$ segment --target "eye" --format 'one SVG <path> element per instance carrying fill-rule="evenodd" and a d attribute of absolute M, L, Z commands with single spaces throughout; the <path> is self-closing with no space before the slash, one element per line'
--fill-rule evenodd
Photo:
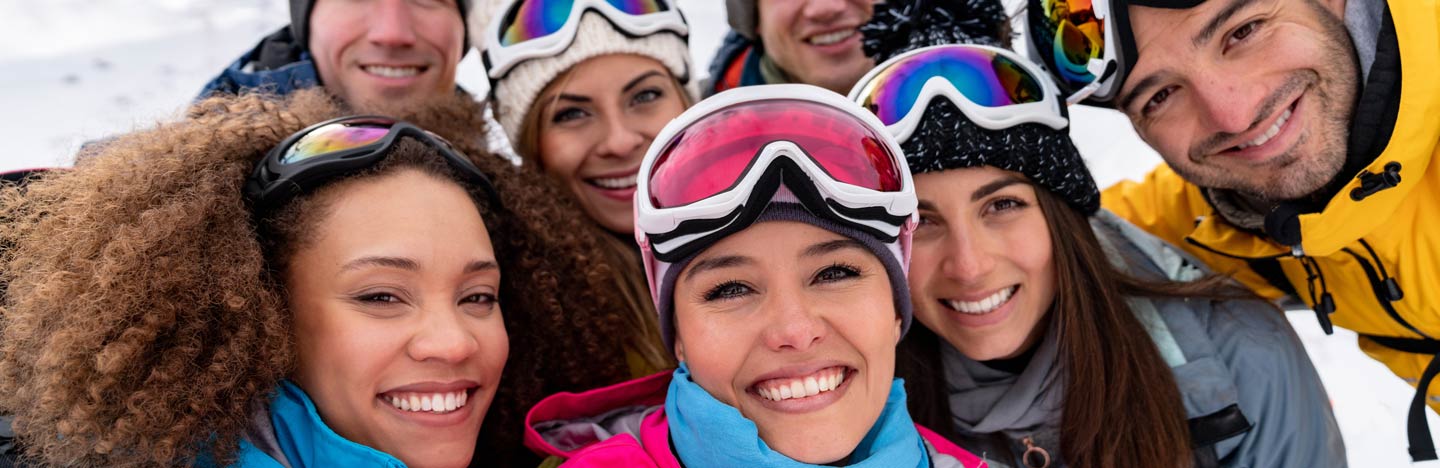
<path fill-rule="evenodd" d="M 849 265 L 841 264 L 835 264 L 820 271 L 815 276 L 814 282 L 819 283 L 832 283 L 860 276 L 860 272 L 858 268 Z"/>
<path fill-rule="evenodd" d="M 653 88 L 640 91 L 633 96 L 631 100 L 633 105 L 638 105 L 653 102 L 658 100 L 664 96 L 661 90 Z"/>
<path fill-rule="evenodd" d="M 986 211 L 992 213 L 1003 213 L 1017 211 L 1030 205 L 1026 202 L 1017 198 L 1009 197 L 993 199 L 986 207 Z"/>
<path fill-rule="evenodd" d="M 355 300 L 363 303 L 380 304 L 390 304 L 402 302 L 397 296 L 393 294 L 385 292 L 376 292 L 374 293 L 366 293 L 355 297 Z"/>
<path fill-rule="evenodd" d="M 498 303 L 498 299 L 494 294 L 488 293 L 477 293 L 463 297 L 460 302 L 461 305 L 469 305 L 481 308 L 485 311 L 494 310 Z"/>
<path fill-rule="evenodd" d="M 738 281 L 729 281 L 716 286 L 707 291 L 703 296 L 704 300 L 708 302 L 720 300 L 733 299 L 747 295 L 753 292 L 752 288 Z"/>
<path fill-rule="evenodd" d="M 1149 115 L 1158 110 L 1159 106 L 1163 105 L 1174 91 L 1174 87 L 1166 87 L 1156 92 L 1144 105 L 1141 111 L 1143 115 Z"/>
<path fill-rule="evenodd" d="M 559 110 L 555 112 L 551 119 L 551 123 L 564 123 L 569 122 L 583 118 L 589 115 L 587 112 L 582 109 L 575 107 L 567 107 Z"/>
<path fill-rule="evenodd" d="M 1244 24 L 1232 31 L 1227 39 L 1226 46 L 1234 45 L 1244 41 L 1257 31 L 1264 21 L 1260 20 L 1254 20 Z"/>

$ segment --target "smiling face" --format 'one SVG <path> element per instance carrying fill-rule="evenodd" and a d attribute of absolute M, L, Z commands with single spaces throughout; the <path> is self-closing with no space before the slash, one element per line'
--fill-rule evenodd
<path fill-rule="evenodd" d="M 455 92 L 456 69 L 463 54 L 464 27 L 455 0 L 316 0 L 310 19 L 309 49 L 321 79 L 327 89 L 352 106 L 358 107 L 445 96 Z"/>
<path fill-rule="evenodd" d="M 872 0 L 759 0 L 758 5 L 758 34 L 767 54 L 782 69 L 799 82 L 823 87 L 845 95 L 859 78 L 875 66 L 874 61 L 863 53 L 858 28 L 872 17 L 874 4 Z"/>
<path fill-rule="evenodd" d="M 725 238 L 701 253 L 678 276 L 674 292 L 677 357 L 688 365 L 695 382 L 715 398 L 735 408 L 757 425 L 760 437 L 773 449 L 800 462 L 817 464 L 838 461 L 849 455 L 877 420 L 887 400 L 893 378 L 895 347 L 900 337 L 900 320 L 895 310 L 893 293 L 883 263 L 858 241 L 800 222 L 773 221 L 756 224 Z"/>
<path fill-rule="evenodd" d="M 465 466 L 470 462 L 481 423 L 496 390 L 508 353 L 508 339 L 497 300 L 500 276 L 485 225 L 470 198 L 458 185 L 412 170 L 339 185 L 334 192 L 316 194 L 329 203 L 311 238 L 293 254 L 286 273 L 299 364 L 292 378 L 311 397 L 326 425 L 347 439 L 395 456 L 410 466 Z"/>
<path fill-rule="evenodd" d="M 914 235 L 910 275 L 913 309 L 918 320 L 968 357 L 977 361 L 1008 358 L 1024 353 L 1044 333 L 1040 325 L 1055 297 L 1055 272 L 1050 235 L 1033 186 L 1022 175 L 988 166 L 916 174 L 914 178 L 921 222 Z"/>
<path fill-rule="evenodd" d="M 1142 137 L 1183 177 L 1199 186 L 1235 190 L 1250 197 L 1269 202 L 1301 198 L 1321 188 L 1338 173 L 1344 162 L 1349 123 L 1358 92 L 1357 56 L 1339 16 L 1344 1 L 1289 0 L 1211 0 L 1188 10 L 1130 7 L 1130 16 L 1139 56 L 1119 95 L 1119 103 Z"/>
<path fill-rule="evenodd" d="M 537 113 L 531 120 L 538 130 L 538 159 L 543 170 L 569 188 L 590 217 L 611 232 L 626 234 L 633 232 L 633 201 L 638 170 L 643 157 L 655 136 L 672 119 L 684 111 L 687 106 L 683 91 L 665 66 L 656 60 L 638 55 L 612 54 L 586 60 L 554 80 L 540 95 L 532 112 Z"/>

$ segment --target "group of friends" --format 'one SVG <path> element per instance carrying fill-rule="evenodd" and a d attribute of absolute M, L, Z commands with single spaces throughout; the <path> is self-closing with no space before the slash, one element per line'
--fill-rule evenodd
<path fill-rule="evenodd" d="M 0 408 L 14 419 L 10 461 L 57 466 L 452 466 L 1283 467 L 1347 466 L 1347 457 L 1325 390 L 1281 308 L 1312 308 L 1321 326 L 1356 330 L 1363 350 L 1417 387 L 1407 428 L 1414 460 L 1436 459 L 1423 408 L 1440 406 L 1439 370 L 1440 196 L 1440 91 L 1428 77 L 1440 71 L 1440 4 L 1431 0 L 1030 0 L 1023 11 L 1024 41 L 997 0 L 726 0 L 730 32 L 705 77 L 689 56 L 691 18 L 666 0 L 291 0 L 291 24 L 269 36 L 211 81 L 181 119 L 86 145 L 72 168 L 7 174 L 0 197 Z M 1167 162 L 1144 179 L 1098 188 L 1071 138 L 1069 105 L 1082 102 L 1119 109 Z M 456 64 L 473 48 L 485 65 L 490 92 L 476 97 L 455 84 Z"/>

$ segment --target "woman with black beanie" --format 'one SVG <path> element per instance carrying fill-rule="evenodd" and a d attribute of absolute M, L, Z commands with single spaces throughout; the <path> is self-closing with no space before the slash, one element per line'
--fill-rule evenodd
<path fill-rule="evenodd" d="M 916 231 L 910 280 L 915 317 L 922 324 L 901 343 L 896 373 L 908 381 L 912 416 L 997 466 L 1053 467 L 1228 466 L 1346 466 L 1343 444 L 1324 390 L 1296 335 L 1277 308 L 1250 295 L 1174 248 L 1099 208 L 1099 190 L 1068 134 L 1068 114 L 1056 87 L 1038 67 L 1007 50 L 961 42 L 1000 43 L 996 37 L 972 37 L 954 22 L 964 16 L 962 4 L 892 4 L 864 29 L 866 51 L 882 63 L 856 85 L 850 97 L 876 113 L 901 143 L 916 184 L 922 225 Z"/>

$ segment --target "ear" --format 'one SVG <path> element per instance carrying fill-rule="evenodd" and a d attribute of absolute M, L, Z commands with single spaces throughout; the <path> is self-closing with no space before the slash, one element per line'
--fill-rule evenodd
<path fill-rule="evenodd" d="M 686 361 L 684 347 L 683 343 L 680 341 L 678 336 L 676 336 L 674 346 L 674 352 L 678 362 L 682 362 Z"/>
<path fill-rule="evenodd" d="M 894 328 L 895 340 L 894 340 L 897 346 L 899 342 L 903 337 L 902 330 L 902 319 L 897 317 Z"/>

